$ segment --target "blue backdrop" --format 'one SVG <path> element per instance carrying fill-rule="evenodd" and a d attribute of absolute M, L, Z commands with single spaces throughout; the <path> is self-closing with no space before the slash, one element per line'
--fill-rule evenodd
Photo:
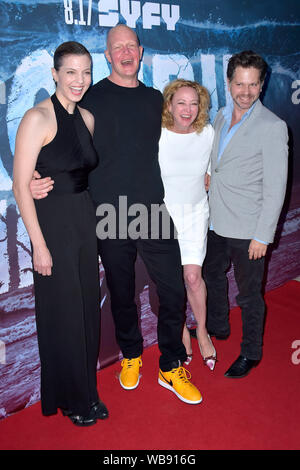
<path fill-rule="evenodd" d="M 0 86 L 0 297 L 0 418 L 39 400 L 39 363 L 34 314 L 34 299 L 32 287 L 32 272 L 29 241 L 12 194 L 12 169 L 16 130 L 25 111 L 55 91 L 50 71 L 54 49 L 63 41 L 75 40 L 83 43 L 91 52 L 93 59 L 93 82 L 97 81 L 109 74 L 109 66 L 104 56 L 106 34 L 108 29 L 119 22 L 125 23 L 136 30 L 144 49 L 144 54 L 139 77 L 145 84 L 162 90 L 170 80 L 180 77 L 196 80 L 208 88 L 211 96 L 211 121 L 215 117 L 217 110 L 229 100 L 225 85 L 226 63 L 231 54 L 246 49 L 251 49 L 263 55 L 271 68 L 263 94 L 263 103 L 287 122 L 290 134 L 290 165 L 288 190 L 274 245 L 269 254 L 266 289 L 271 289 L 298 275 L 300 270 L 300 162 L 299 121 L 300 115 L 299 0 L 268 0 L 257 2 L 245 0 L 188 0 L 139 1 L 117 0 L 59 0 L 24 1 L 4 1 L 0 2 L 1 40 Z M 137 265 L 137 301 L 141 310 L 141 324 L 146 346 L 156 342 L 156 321 L 157 299 L 143 265 L 138 258 Z M 103 267 L 100 263 L 102 295 L 102 341 L 99 366 L 103 366 L 117 359 L 120 353 L 115 342 Z M 236 287 L 230 270 L 230 299 L 233 306 Z M 193 318 L 188 308 L 188 322 L 193 325 Z"/>

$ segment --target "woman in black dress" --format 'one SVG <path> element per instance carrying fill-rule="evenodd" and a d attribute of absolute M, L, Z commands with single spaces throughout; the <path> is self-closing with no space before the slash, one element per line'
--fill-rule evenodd
<path fill-rule="evenodd" d="M 13 191 L 31 241 L 33 260 L 37 331 L 41 366 L 41 393 L 42 411 L 44 415 L 55 414 L 59 408 L 76 425 L 85 426 L 96 424 L 97 418 L 102 419 L 108 417 L 108 410 L 98 398 L 96 376 L 100 330 L 100 295 L 95 212 L 87 190 L 89 172 L 97 166 L 98 159 L 92 143 L 92 135 L 94 127 L 94 117 L 87 111 L 76 106 L 91 83 L 91 56 L 84 46 L 75 42 L 68 42 L 60 45 L 55 52 L 52 74 L 56 84 L 56 93 L 25 113 L 20 124 L 16 139 Z M 53 189 L 45 199 L 33 200 L 30 191 L 30 184 L 35 168 L 42 177 L 50 175 L 54 183 Z"/>

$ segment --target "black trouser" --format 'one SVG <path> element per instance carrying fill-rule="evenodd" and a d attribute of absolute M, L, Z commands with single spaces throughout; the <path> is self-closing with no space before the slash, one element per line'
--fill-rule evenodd
<path fill-rule="evenodd" d="M 159 362 L 160 368 L 164 371 L 170 370 L 174 365 L 174 361 L 185 361 L 186 353 L 182 340 L 182 331 L 184 319 L 184 311 L 185 295 L 179 246 L 176 239 L 159 240 L 143 239 L 134 240 L 128 239 L 107 239 L 98 241 L 99 252 L 106 276 L 107 283 L 111 297 L 111 308 L 115 324 L 116 338 L 124 357 L 129 358 L 138 357 L 143 351 L 143 339 L 138 324 L 138 316 L 135 301 L 135 260 L 138 252 L 144 262 L 150 276 L 156 286 L 159 299 L 159 308 L 157 329 L 158 337 L 158 343 L 161 354 Z"/>
<path fill-rule="evenodd" d="M 241 354 L 250 359 L 257 360 L 261 359 L 262 353 L 262 344 L 265 306 L 262 294 L 262 282 L 264 271 L 264 257 L 256 260 L 249 260 L 248 251 L 250 240 L 228 238 L 217 235 L 214 231 L 208 230 L 207 252 L 203 267 L 203 275 L 207 288 L 207 330 L 216 334 L 229 334 L 230 330 L 229 319 L 228 286 L 226 273 L 232 260 L 234 270 L 234 274 L 239 293 L 236 298 L 237 304 L 241 307 L 242 313 L 243 334 L 241 346 Z"/>

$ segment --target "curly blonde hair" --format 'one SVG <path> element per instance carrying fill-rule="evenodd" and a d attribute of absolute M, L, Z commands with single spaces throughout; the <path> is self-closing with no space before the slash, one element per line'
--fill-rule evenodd
<path fill-rule="evenodd" d="M 209 118 L 208 111 L 210 103 L 210 98 L 208 90 L 195 81 L 191 81 L 183 79 L 176 79 L 168 84 L 165 88 L 163 92 L 164 101 L 162 115 L 162 127 L 170 129 L 173 127 L 174 122 L 173 117 L 169 110 L 169 106 L 175 94 L 180 88 L 185 87 L 190 87 L 194 89 L 197 93 L 199 101 L 199 108 L 197 117 L 193 123 L 193 127 L 197 133 L 200 133 L 208 122 Z"/>

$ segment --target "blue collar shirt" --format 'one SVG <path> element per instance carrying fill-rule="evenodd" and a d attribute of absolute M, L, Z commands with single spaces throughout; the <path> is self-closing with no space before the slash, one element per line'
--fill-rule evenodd
<path fill-rule="evenodd" d="M 242 116 L 241 120 L 237 123 L 229 130 L 232 118 L 233 108 L 233 102 L 231 101 L 222 111 L 225 121 L 221 132 L 219 146 L 218 161 L 219 161 L 226 147 L 230 141 L 233 136 L 239 128 L 244 121 L 249 117 L 255 105 L 255 102 L 248 111 Z"/>

